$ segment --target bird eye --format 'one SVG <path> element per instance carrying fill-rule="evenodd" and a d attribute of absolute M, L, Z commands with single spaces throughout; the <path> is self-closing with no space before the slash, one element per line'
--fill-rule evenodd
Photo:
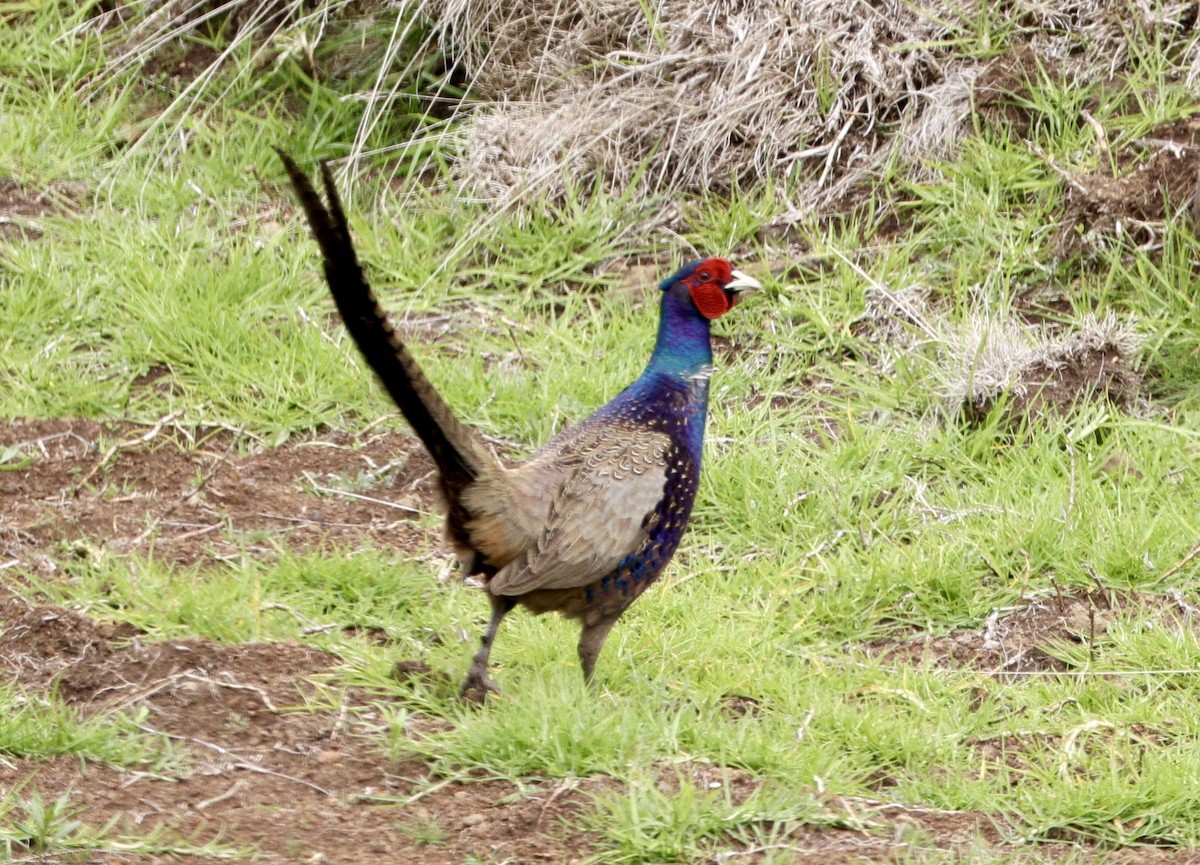
<path fill-rule="evenodd" d="M 699 271 L 698 278 L 702 281 L 706 282 L 710 280 L 711 276 L 710 272 L 706 270 Z"/>

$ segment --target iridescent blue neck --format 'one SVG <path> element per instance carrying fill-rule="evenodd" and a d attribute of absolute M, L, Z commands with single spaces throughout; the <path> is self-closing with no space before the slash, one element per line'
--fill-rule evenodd
<path fill-rule="evenodd" d="M 710 322 L 697 312 L 686 289 L 678 285 L 663 292 L 656 344 L 643 376 L 647 378 L 657 374 L 685 381 L 706 370 L 713 364 L 710 337 Z"/>

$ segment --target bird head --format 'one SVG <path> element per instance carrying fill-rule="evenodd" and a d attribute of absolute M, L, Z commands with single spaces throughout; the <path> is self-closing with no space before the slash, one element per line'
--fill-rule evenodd
<path fill-rule="evenodd" d="M 740 301 L 742 291 L 761 289 L 761 284 L 757 280 L 734 268 L 728 260 L 721 258 L 710 258 L 687 264 L 675 274 L 660 284 L 660 288 L 666 291 L 679 284 L 686 286 L 696 311 L 707 320 L 714 320 L 730 311 Z"/>

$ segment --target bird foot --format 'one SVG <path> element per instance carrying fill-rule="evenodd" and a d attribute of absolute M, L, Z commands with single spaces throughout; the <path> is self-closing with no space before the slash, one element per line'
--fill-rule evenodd
<path fill-rule="evenodd" d="M 501 690 L 485 671 L 471 669 L 459 692 L 460 699 L 482 705 L 485 701 L 489 693 L 502 696 Z"/>

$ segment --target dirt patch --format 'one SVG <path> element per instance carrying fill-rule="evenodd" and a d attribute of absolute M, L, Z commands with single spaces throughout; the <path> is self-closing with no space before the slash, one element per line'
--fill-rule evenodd
<path fill-rule="evenodd" d="M 1039 348 L 1042 356 L 1025 365 L 1006 370 L 1006 379 L 989 388 L 981 386 L 973 393 L 965 394 L 960 403 L 959 417 L 970 425 L 981 425 L 987 422 L 992 411 L 1003 402 L 1007 423 L 1016 424 L 1040 420 L 1045 416 L 1065 416 L 1091 403 L 1105 403 L 1126 412 L 1136 408 L 1142 379 L 1131 367 L 1132 352 L 1120 340 L 1106 337 L 1100 327 L 1091 332 L 1063 341 L 1048 339 Z"/>
<path fill-rule="evenodd" d="M 1101 170 L 1085 175 L 1066 175 L 1065 202 L 1066 219 L 1058 241 L 1058 251 L 1062 255 L 1102 248 L 1115 240 L 1125 240 L 1140 246 L 1153 247 L 1159 245 L 1168 222 L 1183 214 L 1194 225 L 1200 217 L 1200 117 L 1161 125 L 1113 155 L 1108 153 L 1108 143 L 1100 139 L 1098 145 L 1102 155 L 1116 162 L 1113 170 Z"/>
<path fill-rule="evenodd" d="M 16 421 L 0 427 L 0 449 L 9 451 L 8 470 L 0 473 L 0 554 L 29 566 L 52 569 L 51 557 L 64 548 L 85 556 L 93 546 L 124 553 L 153 549 L 157 557 L 187 565 L 247 549 L 269 554 L 274 544 L 302 551 L 326 544 L 360 545 L 367 540 L 381 547 L 414 551 L 438 542 L 413 521 L 435 508 L 430 458 L 408 438 L 396 432 L 373 432 L 356 439 L 338 432 L 273 448 L 247 443 L 245 438 L 225 430 L 186 429 L 165 423 L 152 427 L 74 420 Z"/>
<path fill-rule="evenodd" d="M 94 825 L 117 819 L 115 832 L 139 837 L 161 828 L 195 846 L 213 842 L 253 850 L 268 860 L 335 862 L 392 861 L 459 863 L 469 856 L 515 857 L 509 861 L 566 861 L 568 851 L 587 851 L 588 838 L 572 837 L 568 848 L 562 821 L 587 803 L 588 783 L 533 782 L 521 786 L 499 781 L 437 785 L 421 763 L 396 763 L 381 750 L 380 718 L 366 693 L 346 693 L 347 713 L 311 711 L 315 679 L 335 667 L 337 658 L 294 643 L 223 645 L 196 639 L 142 645 L 133 629 L 103 627 L 61 608 L 31 605 L 12 593 L 0 596 L 0 664 L 20 686 L 40 689 L 55 686 L 62 697 L 86 711 L 108 707 L 144 708 L 143 728 L 166 735 L 184 753 L 186 770 L 172 778 L 64 759 L 0 761 L 0 789 L 35 789 L 51 801 L 66 791 L 83 810 L 82 819 Z M 426 731 L 444 722 L 416 718 Z"/>
<path fill-rule="evenodd" d="M 1141 407 L 1141 377 L 1133 368 L 1143 340 L 1134 327 L 1111 313 L 1069 315 L 1073 303 L 1060 292 L 1023 291 L 1012 313 L 997 315 L 981 303 L 962 320 L 953 319 L 945 301 L 927 289 L 914 286 L 894 292 L 880 287 L 867 287 L 865 312 L 851 324 L 851 331 L 859 340 L 858 354 L 886 374 L 891 374 L 909 353 L 932 341 L 937 347 L 938 363 L 930 368 L 932 389 L 939 394 L 946 413 L 972 425 L 987 422 L 996 409 L 1003 410 L 1001 418 L 1009 427 L 1069 414 L 1088 403 L 1102 402 L 1130 412 Z"/>
<path fill-rule="evenodd" d="M 214 840 L 272 861 L 460 863 L 473 856 L 486 861 L 565 862 L 590 852 L 590 840 L 564 828 L 564 821 L 585 806 L 598 782 L 438 783 L 421 763 L 397 763 L 384 752 L 383 723 L 370 694 L 339 694 L 349 708 L 342 712 L 319 711 L 318 683 L 338 665 L 338 658 L 296 643 L 222 645 L 200 638 L 146 644 L 133 626 L 101 624 L 59 607 L 34 604 L 16 592 L 0 589 L 0 671 L 24 689 L 53 690 L 85 712 L 118 707 L 143 710 L 145 730 L 165 734 L 184 755 L 185 771 L 169 779 L 66 758 L 47 761 L 15 760 L 0 763 L 0 789 L 38 790 L 48 801 L 67 791 L 90 826 L 118 820 L 112 833 L 143 837 L 159 828 L 195 847 Z M 429 458 L 398 432 L 370 432 L 356 439 L 335 433 L 268 449 L 228 430 L 54 420 L 12 422 L 0 428 L 6 471 L 0 471 L 0 548 L 10 565 L 52 570 L 63 554 L 86 554 L 96 546 L 122 553 L 145 551 L 183 563 L 202 563 L 249 546 L 270 555 L 276 543 L 301 550 L 334 543 L 426 550 L 439 541 L 413 521 L 434 506 Z M 409 721 L 425 732 L 445 725 L 440 719 L 412 713 Z M 163 377 L 148 376 L 146 387 L 157 386 Z"/>
<path fill-rule="evenodd" d="M 69 792 L 73 801 L 86 807 L 82 817 L 89 825 L 117 819 L 111 835 L 143 836 L 159 826 L 167 829 L 167 838 L 184 839 L 192 848 L 212 842 L 253 854 L 253 860 L 328 863 L 405 862 L 457 865 L 474 857 L 487 862 L 569 862 L 590 852 L 589 840 L 564 828 L 563 822 L 587 801 L 583 792 L 554 782 L 519 786 L 501 780 L 450 784 L 407 805 L 427 785 L 410 780 L 420 766 L 393 764 L 352 735 L 339 734 L 328 718 L 290 719 L 283 738 L 268 733 L 260 745 L 203 751 L 191 776 L 167 780 L 132 776 L 108 767 L 61 759 L 38 763 L 20 761 L 10 768 L 0 767 L 0 785 L 8 788 L 27 779 L 26 795 L 36 788 L 45 799 Z M 163 861 L 158 857 L 121 855 L 120 862 Z M 208 862 L 208 857 L 198 855 L 181 861 Z"/>
<path fill-rule="evenodd" d="M 0 178 L 0 240 L 13 240 L 20 239 L 33 240 L 42 236 L 43 230 L 37 218 L 48 214 L 74 210 L 86 193 L 86 188 L 79 184 L 58 184 L 43 190 L 28 189 L 13 178 Z"/>
<path fill-rule="evenodd" d="M 1055 241 L 1055 253 L 1062 258 L 1092 253 L 1118 242 L 1153 248 L 1160 244 L 1167 224 L 1181 215 L 1195 223 L 1200 217 L 1200 116 L 1163 123 L 1138 138 L 1122 140 L 1121 130 L 1109 132 L 1087 111 L 1098 112 L 1098 105 L 1091 105 L 1077 118 L 1080 128 L 1091 127 L 1094 141 L 1091 156 L 1098 168 L 1086 173 L 1059 165 L 1054 157 L 1028 145 L 1064 183 L 1064 213 Z M 989 127 L 1018 141 L 1037 140 L 1040 117 L 1032 91 L 1035 81 L 1046 80 L 1061 88 L 1072 87 L 1071 78 L 1060 62 L 1026 47 L 993 61 L 977 80 L 974 100 L 978 115 Z M 1131 93 L 1119 110 L 1136 123 L 1142 110 Z M 1115 88 L 1123 86 L 1118 79 L 1110 85 Z"/>
<path fill-rule="evenodd" d="M 143 645 L 133 627 L 100 625 L 62 608 L 34 604 L 0 589 L 0 664 L 22 688 L 57 688 L 60 695 L 83 711 L 117 707 L 143 711 L 142 727 L 168 737 L 181 755 L 179 771 L 167 776 L 78 761 L 74 758 L 0 761 L 0 789 L 36 790 L 50 802 L 67 793 L 88 826 L 114 822 L 107 837 L 157 835 L 160 844 L 193 849 L 212 843 L 245 852 L 256 861 L 300 861 L 320 863 L 418 862 L 443 865 L 465 861 L 575 863 L 598 853 L 603 839 L 579 826 L 595 797 L 623 792 L 612 779 L 448 780 L 431 777 L 423 763 L 393 761 L 383 750 L 381 707 L 367 693 L 345 692 L 346 711 L 323 711 L 318 692 L 320 680 L 338 663 L 334 656 L 294 643 L 223 645 L 199 638 Z M 841 865 L 866 862 L 901 862 L 921 849 L 1019 851 L 987 814 L 939 810 L 862 798 L 826 796 L 812 820 L 762 821 L 761 830 L 772 843 L 757 845 L 726 838 L 714 838 L 710 848 L 745 863 L 777 861 L 784 850 L 791 861 Z M 762 790 L 763 782 L 748 772 L 699 762 L 663 765 L 655 785 L 669 797 L 686 784 L 741 806 Z M 1194 862 L 1182 850 L 1107 854 L 1085 848 L 1083 862 Z M 758 710 L 752 699 L 731 695 L 730 712 L 740 717 Z M 447 722 L 413 712 L 407 722 L 428 731 Z M 121 862 L 155 862 L 161 857 L 121 853 Z M 181 861 L 220 861 L 198 854 Z M 1062 853 L 1079 856 L 1081 848 L 1063 846 Z M 1009 753 L 1020 755 L 1013 743 L 1002 743 Z M 980 751 L 998 744 L 980 741 Z"/>
<path fill-rule="evenodd" d="M 1053 73 L 1047 62 L 1026 45 L 994 59 L 978 75 L 973 90 L 974 107 L 977 117 L 995 131 L 1009 133 L 1016 139 L 1027 139 L 1032 132 L 1035 116 L 1029 109 L 1031 85 L 1040 75 L 1052 75 L 1061 79 L 1061 73 Z"/>
<path fill-rule="evenodd" d="M 140 632 L 134 626 L 99 624 L 75 613 L 58 607 L 37 605 L 6 589 L 0 588 L 0 662 L 7 677 L 24 687 L 48 690 L 59 675 L 79 664 L 95 667 L 99 658 L 107 658 L 113 653 L 109 645 L 115 640 L 135 639 Z M 83 698 L 90 700 L 95 694 Z"/>
<path fill-rule="evenodd" d="M 387 724 L 380 700 L 406 701 L 405 688 L 385 697 L 351 689 L 337 694 L 345 709 L 328 710 L 323 689 L 336 678 L 337 658 L 295 642 L 224 645 L 201 638 L 148 643 L 134 626 L 99 623 L 66 609 L 29 601 L 15 590 L 0 589 L 0 672 L 23 689 L 55 691 L 83 713 L 119 708 L 137 712 L 144 730 L 166 736 L 180 756 L 168 776 L 64 759 L 0 762 L 0 789 L 37 790 L 46 801 L 68 793 L 90 826 L 116 821 L 109 836 L 164 833 L 166 841 L 195 848 L 213 841 L 265 861 L 348 862 L 579 862 L 605 847 L 600 828 L 587 832 L 595 796 L 624 792 L 613 779 L 437 779 L 421 761 L 398 762 L 386 752 Z M 15 574 L 25 567 L 52 569 L 62 557 L 98 546 L 125 554 L 154 547 L 155 555 L 197 565 L 250 547 L 271 555 L 277 544 L 302 550 L 330 543 L 378 545 L 425 552 L 441 542 L 414 518 L 435 508 L 429 459 L 401 433 L 371 429 L 355 439 L 334 432 L 272 448 L 225 429 L 183 429 L 166 420 L 151 427 L 78 421 L 21 421 L 0 427 L 0 549 Z M 717 836 L 711 847 L 742 862 L 777 861 L 782 848 L 794 862 L 842 863 L 903 861 L 917 848 L 1007 850 L 1007 836 L 987 815 L 830 796 L 813 819 L 756 825 L 775 847 Z M 1003 611 L 984 629 L 992 644 L 976 633 L 876 646 L 880 656 L 917 661 L 931 651 L 956 664 L 987 664 L 1001 671 L 1065 668 L 1042 648 L 1050 638 L 1079 640 L 1093 608 L 1111 617 L 1141 599 L 1098 591 L 1037 599 L 1021 610 Z M 659 791 L 671 795 L 684 783 L 746 804 L 763 786 L 751 773 L 696 762 L 662 767 Z M 749 722 L 763 709 L 751 695 L 729 694 L 723 707 L 732 723 Z M 411 729 L 429 733 L 448 724 L 412 703 L 402 706 Z M 420 661 L 397 664 L 414 689 L 433 687 Z M 1189 862 L 1166 850 L 1151 858 L 1096 855 L 1096 862 Z M 158 857 L 121 854 L 121 862 L 159 861 Z M 143 386 L 159 387 L 167 377 L 151 373 Z M 1164 616 L 1173 602 L 1159 598 Z"/>
<path fill-rule="evenodd" d="M 200 41 L 185 40 L 164 47 L 146 57 L 142 67 L 142 76 L 144 81 L 156 81 L 172 93 L 180 92 L 219 60 L 220 54 L 213 46 Z"/>
<path fill-rule="evenodd" d="M 1070 671 L 1071 667 L 1050 651 L 1056 645 L 1073 644 L 1091 647 L 1099 645 L 1118 616 L 1144 616 L 1170 627 L 1195 627 L 1200 610 L 1190 605 L 1181 594 L 1163 595 L 1112 589 L 1066 589 L 1040 594 L 1019 606 L 994 609 L 979 629 L 938 636 L 923 634 L 918 637 L 881 640 L 866 644 L 864 648 L 875 657 L 892 662 L 929 665 L 950 669 L 975 668 L 991 676 Z"/>

